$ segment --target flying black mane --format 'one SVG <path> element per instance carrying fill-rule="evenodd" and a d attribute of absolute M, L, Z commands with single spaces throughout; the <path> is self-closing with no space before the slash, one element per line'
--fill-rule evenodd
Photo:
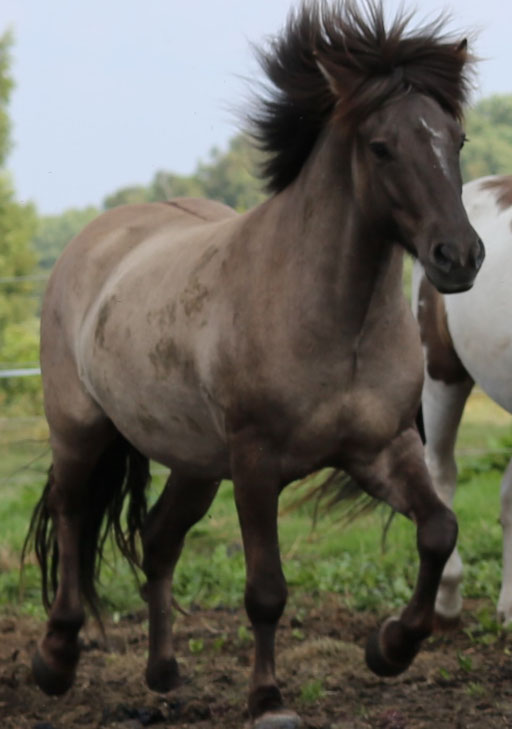
<path fill-rule="evenodd" d="M 252 118 L 252 132 L 260 148 L 268 154 L 263 168 L 268 190 L 276 192 L 285 188 L 297 176 L 321 131 L 335 110 L 338 118 L 353 129 L 365 117 L 391 99 L 410 90 L 418 91 L 433 98 L 453 116 L 460 119 L 470 86 L 465 71 L 469 60 L 465 41 L 447 38 L 443 31 L 444 18 L 416 30 L 408 30 L 412 16 L 401 14 L 386 28 L 382 2 L 364 0 L 358 9 L 354 0 L 336 0 L 329 4 L 323 0 L 314 0 L 290 15 L 282 35 L 271 41 L 267 48 L 257 50 L 258 59 L 272 86 Z"/>

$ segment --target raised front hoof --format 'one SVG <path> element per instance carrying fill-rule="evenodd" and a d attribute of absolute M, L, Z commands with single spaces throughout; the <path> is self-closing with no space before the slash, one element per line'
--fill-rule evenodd
<path fill-rule="evenodd" d="M 36 683 L 42 691 L 48 695 L 52 695 L 56 696 L 65 694 L 72 686 L 75 678 L 75 671 L 73 668 L 59 671 L 53 668 L 45 661 L 40 652 L 39 648 L 37 648 L 32 660 L 32 674 Z"/>
<path fill-rule="evenodd" d="M 279 710 L 266 712 L 254 721 L 250 729 L 303 729 L 304 725 L 299 716 L 294 712 L 286 710 Z"/>
<path fill-rule="evenodd" d="M 146 682 L 149 689 L 159 693 L 166 693 L 176 688 L 180 683 L 180 676 L 178 664 L 175 658 L 159 661 L 152 664 L 148 664 L 146 671 Z"/>
<path fill-rule="evenodd" d="M 365 653 L 366 664 L 371 671 L 381 677 L 394 677 L 399 675 L 410 666 L 418 651 L 418 645 L 405 643 L 400 634 L 403 633 L 400 622 L 396 620 L 386 621 L 380 629 L 371 634 L 367 642 Z"/>

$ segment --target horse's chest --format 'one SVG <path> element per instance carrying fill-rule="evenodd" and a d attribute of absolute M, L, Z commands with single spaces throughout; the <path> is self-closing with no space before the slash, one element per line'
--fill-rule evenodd
<path fill-rule="evenodd" d="M 342 465 L 354 458 L 370 458 L 390 442 L 405 427 L 412 424 L 419 400 L 421 378 L 418 378 L 418 384 L 394 395 L 385 388 L 357 387 L 347 392 L 341 392 L 317 404 L 311 411 L 309 416 L 297 421 L 297 425 L 293 430 L 284 459 L 291 470 L 295 469 L 306 472 L 322 466 Z"/>

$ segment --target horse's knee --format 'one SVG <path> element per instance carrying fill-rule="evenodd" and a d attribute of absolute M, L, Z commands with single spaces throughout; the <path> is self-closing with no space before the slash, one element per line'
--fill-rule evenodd
<path fill-rule="evenodd" d="M 435 564 L 440 564 L 444 566 L 454 549 L 457 541 L 458 529 L 457 521 L 454 513 L 449 509 L 445 507 L 438 510 L 422 523 L 418 525 L 418 534 L 417 538 L 418 548 L 421 557 L 426 558 Z"/>
<path fill-rule="evenodd" d="M 284 577 L 281 576 L 273 579 L 264 578 L 265 580 L 248 582 L 245 592 L 245 604 L 247 613 L 252 623 L 275 623 L 280 619 L 285 607 L 288 593 Z"/>

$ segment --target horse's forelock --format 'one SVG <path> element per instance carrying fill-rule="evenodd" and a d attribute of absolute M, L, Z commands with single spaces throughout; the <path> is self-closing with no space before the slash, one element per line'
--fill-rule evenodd
<path fill-rule="evenodd" d="M 448 17 L 442 16 L 432 23 L 410 31 L 412 15 L 401 13 L 387 27 L 382 3 L 368 0 L 358 8 L 352 0 L 337 0 L 332 4 L 319 0 L 311 4 L 302 5 L 289 18 L 283 34 L 271 42 L 268 48 L 258 51 L 259 61 L 272 87 L 251 118 L 253 134 L 259 145 L 268 155 L 262 170 L 271 191 L 282 190 L 296 177 L 312 149 L 319 134 L 335 110 L 337 118 L 352 129 L 377 108 L 403 93 L 413 90 L 432 97 L 451 115 L 460 120 L 470 87 L 468 70 L 473 59 L 468 55 L 466 42 L 449 38 L 443 33 Z"/>

